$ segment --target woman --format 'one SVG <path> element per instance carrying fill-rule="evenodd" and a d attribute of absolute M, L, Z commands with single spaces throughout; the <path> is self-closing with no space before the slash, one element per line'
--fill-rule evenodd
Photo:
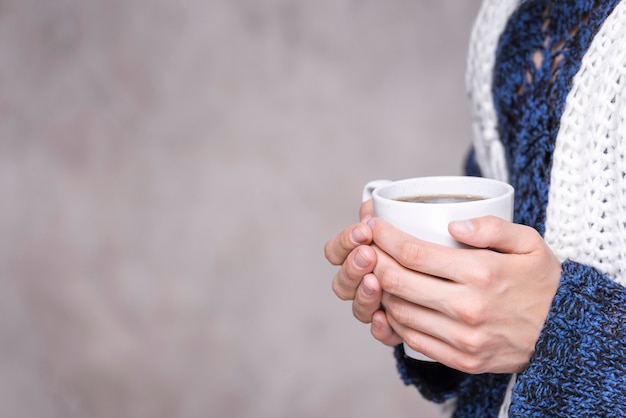
<path fill-rule="evenodd" d="M 325 245 L 326 259 L 340 267 L 332 283 L 338 297 L 352 301 L 355 318 L 371 324 L 373 337 L 395 348 L 398 368 L 405 383 L 415 385 L 426 398 L 438 402 L 455 399 L 455 417 L 626 416 L 626 160 L 626 43 L 626 1 L 528 0 L 485 0 L 480 10 L 470 41 L 467 81 L 473 113 L 474 141 L 466 172 L 507 181 L 515 187 L 515 224 L 491 217 L 453 222 L 449 231 L 457 240 L 479 249 L 453 249 L 440 247 L 405 235 L 380 219 L 373 218 L 370 201 L 361 206 L 361 222 L 346 228 Z M 402 342 L 438 361 L 434 363 L 416 361 L 403 355 Z"/>

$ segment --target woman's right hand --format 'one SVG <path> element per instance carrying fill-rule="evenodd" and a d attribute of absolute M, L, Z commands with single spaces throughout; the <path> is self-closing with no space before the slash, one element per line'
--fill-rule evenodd
<path fill-rule="evenodd" d="M 375 338 L 387 345 L 395 345 L 402 341 L 391 328 L 381 307 L 382 290 L 376 276 L 372 273 L 377 261 L 376 252 L 370 245 L 372 241 L 372 228 L 367 224 L 373 215 L 373 209 L 372 200 L 362 203 L 360 210 L 360 222 L 352 225 L 342 231 L 326 243 L 324 249 L 326 258 L 330 263 L 340 267 L 333 279 L 332 287 L 335 294 L 342 300 L 352 300 L 352 310 L 355 317 L 360 321 L 367 324 L 371 324 L 371 332 Z"/>

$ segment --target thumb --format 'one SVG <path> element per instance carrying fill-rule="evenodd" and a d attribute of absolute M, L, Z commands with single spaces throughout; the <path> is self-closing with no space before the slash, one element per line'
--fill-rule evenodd
<path fill-rule="evenodd" d="M 522 254 L 532 252 L 535 247 L 537 239 L 542 240 L 538 233 L 532 228 L 523 225 L 515 224 L 494 216 L 487 216 L 471 219 L 451 222 L 448 227 L 449 233 L 458 241 L 473 247 L 480 248 L 486 248 L 505 253 L 513 253 Z"/>

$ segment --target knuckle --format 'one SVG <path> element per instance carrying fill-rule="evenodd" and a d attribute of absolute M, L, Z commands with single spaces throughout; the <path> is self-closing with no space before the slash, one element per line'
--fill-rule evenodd
<path fill-rule="evenodd" d="M 477 286 L 484 287 L 490 287 L 499 279 L 499 275 L 494 269 L 487 265 L 481 265 L 480 268 L 476 268 L 472 273 L 472 280 Z"/>
<path fill-rule="evenodd" d="M 340 299 L 344 301 L 351 300 L 354 298 L 354 292 L 351 292 L 346 289 L 344 285 L 343 287 L 336 278 L 332 283 L 332 289 L 336 296 Z"/>
<path fill-rule="evenodd" d="M 389 300 L 389 302 L 385 304 L 385 309 L 394 319 L 394 320 L 403 325 L 409 325 L 411 317 L 411 313 L 410 309 L 407 304 L 400 301 Z"/>
<path fill-rule="evenodd" d="M 377 330 L 373 327 L 372 326 L 371 332 L 372 336 L 377 340 L 383 344 L 387 346 L 394 346 L 398 344 L 399 342 L 391 335 L 386 333 L 382 334 Z"/>
<path fill-rule="evenodd" d="M 473 327 L 479 326 L 483 324 L 487 319 L 488 315 L 488 310 L 485 303 L 480 300 L 472 300 L 468 298 L 464 300 L 464 303 L 457 308 L 455 314 L 459 319 L 462 322 Z"/>
<path fill-rule="evenodd" d="M 360 273 L 353 271 L 350 267 L 349 263 L 343 264 L 333 279 L 332 288 L 335 294 L 342 300 L 350 300 L 354 299 L 358 287 L 363 277 Z"/>
<path fill-rule="evenodd" d="M 529 239 L 536 241 L 543 241 L 543 238 L 536 229 L 528 225 L 519 224 L 519 228 L 520 226 L 520 231 L 526 235 L 528 240 Z"/>
<path fill-rule="evenodd" d="M 381 334 L 379 330 L 378 330 L 372 326 L 370 330 L 371 335 L 378 341 L 383 344 L 387 346 L 390 346 L 395 345 L 392 340 L 389 336 L 385 334 Z"/>
<path fill-rule="evenodd" d="M 327 260 L 332 264 L 334 264 L 334 258 L 331 250 L 330 243 L 331 242 L 326 242 L 324 246 L 324 255 Z"/>
<path fill-rule="evenodd" d="M 482 373 L 486 371 L 486 364 L 485 360 L 477 356 L 473 355 L 462 355 L 457 358 L 457 363 L 455 366 L 457 369 L 470 374 L 478 374 Z"/>
<path fill-rule="evenodd" d="M 492 233 L 496 233 L 498 234 L 503 233 L 506 227 L 506 223 L 500 218 L 493 215 L 489 215 L 485 217 L 485 218 L 490 228 Z"/>
<path fill-rule="evenodd" d="M 325 244 L 324 249 L 324 255 L 327 260 L 333 265 L 338 265 L 342 263 L 343 261 L 340 256 L 335 253 L 334 247 L 333 243 L 330 241 Z"/>
<path fill-rule="evenodd" d="M 419 260 L 426 259 L 426 252 L 423 247 L 419 245 L 415 242 L 408 240 L 403 240 L 399 245 L 399 252 L 400 262 L 406 265 L 409 263 L 414 263 Z"/>
<path fill-rule="evenodd" d="M 339 265 L 344 262 L 348 254 L 357 246 L 352 241 L 350 237 L 350 230 L 348 228 L 324 244 L 324 256 L 332 265 Z"/>
<path fill-rule="evenodd" d="M 388 292 L 393 294 L 397 294 L 400 287 L 400 278 L 397 270 L 393 268 L 387 268 L 382 271 L 378 276 L 381 287 Z"/>
<path fill-rule="evenodd" d="M 356 319 L 365 324 L 370 323 L 371 321 L 371 314 L 369 314 L 367 308 L 358 303 L 354 302 L 352 305 L 352 309 L 353 315 Z"/>
<path fill-rule="evenodd" d="M 479 355 L 485 351 L 489 342 L 489 340 L 485 334 L 479 331 L 471 331 L 458 336 L 458 343 L 463 352 L 467 353 L 473 356 Z"/>
<path fill-rule="evenodd" d="M 418 352 L 423 352 L 425 348 L 423 342 L 424 340 L 416 333 L 408 333 L 404 336 L 403 340 L 410 348 Z"/>

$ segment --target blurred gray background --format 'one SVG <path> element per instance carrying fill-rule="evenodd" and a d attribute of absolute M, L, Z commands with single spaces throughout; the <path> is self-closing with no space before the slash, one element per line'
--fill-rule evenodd
<path fill-rule="evenodd" d="M 263 0 L 0 0 L 0 416 L 17 418 L 376 417 L 439 417 L 439 411 L 398 379 L 390 349 L 371 339 L 369 328 L 352 318 L 350 304 L 336 299 L 330 288 L 335 269 L 323 259 L 323 243 L 357 218 L 361 186 L 370 179 L 460 173 L 471 132 L 463 79 L 468 36 L 479 0 Z"/>

